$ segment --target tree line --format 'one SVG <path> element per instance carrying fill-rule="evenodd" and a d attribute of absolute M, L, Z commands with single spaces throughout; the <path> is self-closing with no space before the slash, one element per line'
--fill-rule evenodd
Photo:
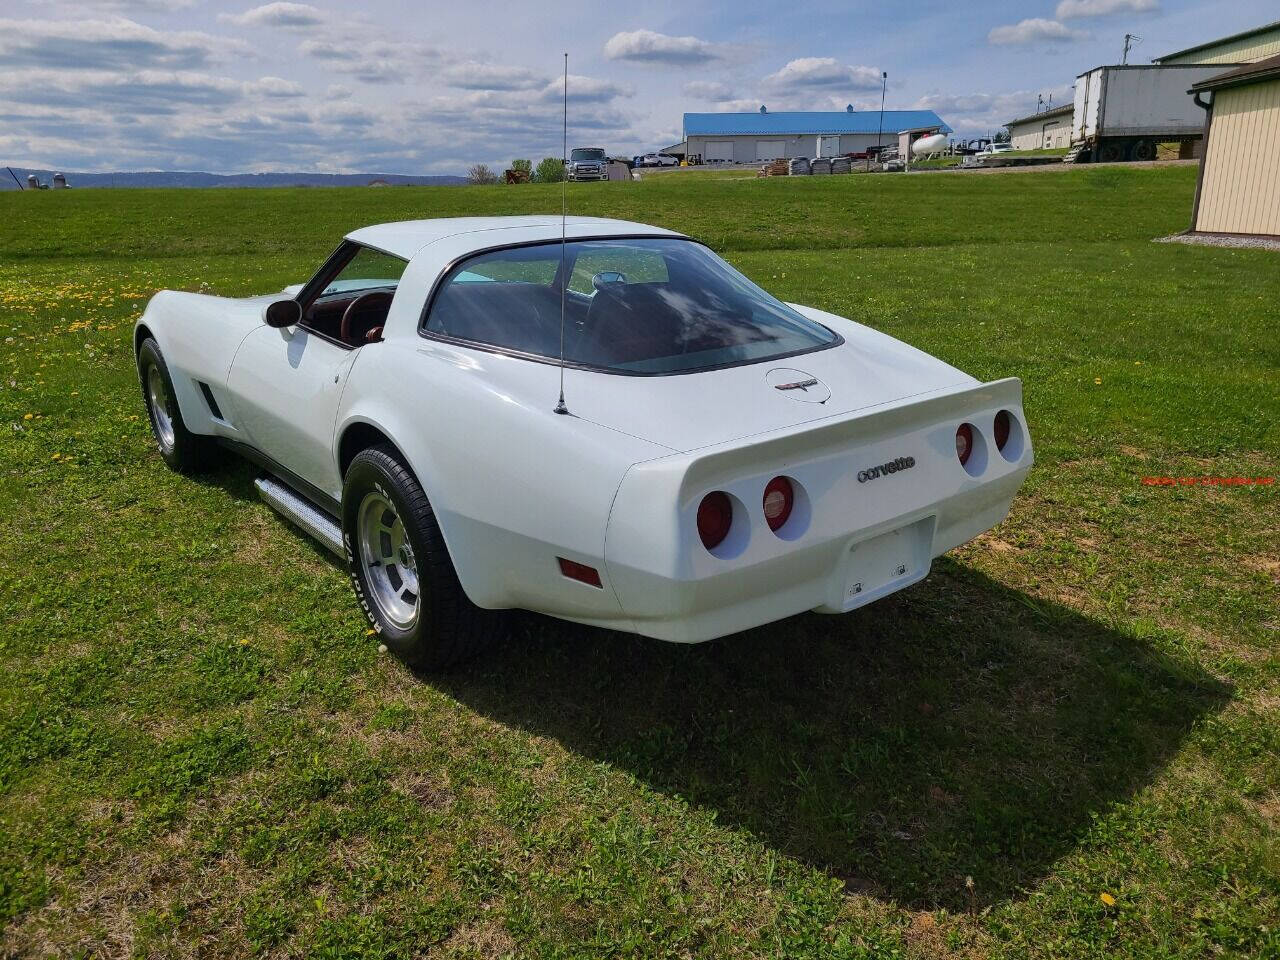
<path fill-rule="evenodd" d="M 482 163 L 473 165 L 468 169 L 467 178 L 469 183 L 475 185 L 492 185 L 500 182 L 513 183 L 535 182 L 540 183 L 549 183 L 560 182 L 565 177 L 564 160 L 556 157 L 545 157 L 534 167 L 530 159 L 518 158 L 513 160 L 510 167 L 500 176 L 487 165 Z"/>

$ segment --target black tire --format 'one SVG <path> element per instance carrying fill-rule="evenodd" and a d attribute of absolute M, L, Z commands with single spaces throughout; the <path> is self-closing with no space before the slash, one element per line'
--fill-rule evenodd
<path fill-rule="evenodd" d="M 162 457 L 171 470 L 185 474 L 195 473 L 209 468 L 218 461 L 218 446 L 212 437 L 192 433 L 185 425 L 167 366 L 155 340 L 147 337 L 139 348 L 137 362 L 140 383 L 152 433 Z M 156 409 L 150 387 L 151 372 L 155 369 L 166 408 L 163 412 Z M 163 424 L 167 416 L 168 428 Z"/>
<path fill-rule="evenodd" d="M 382 445 L 365 449 L 355 456 L 345 474 L 342 502 L 342 527 L 349 574 L 359 604 L 383 643 L 410 667 L 421 670 L 441 670 L 475 656 L 504 628 L 503 618 L 497 612 L 484 610 L 473 604 L 462 589 L 429 500 L 419 483 L 390 446 Z M 379 563 L 366 556 L 370 548 L 361 533 L 362 511 L 376 508 L 380 499 L 389 503 L 402 526 L 402 535 L 411 548 L 415 581 L 416 608 L 409 623 L 397 623 L 380 604 L 379 596 L 385 597 L 386 585 L 375 584 L 371 578 L 379 575 Z M 389 564 L 398 586 L 409 583 Z"/>
<path fill-rule="evenodd" d="M 1154 141 L 1145 139 L 1139 139 L 1134 142 L 1130 149 L 1130 159 L 1136 162 L 1145 162 L 1154 161 L 1157 156 L 1157 146 Z"/>
<path fill-rule="evenodd" d="M 1107 141 L 1097 148 L 1096 153 L 1096 161 L 1105 163 L 1120 162 L 1125 159 L 1127 151 L 1127 144 L 1115 141 Z"/>

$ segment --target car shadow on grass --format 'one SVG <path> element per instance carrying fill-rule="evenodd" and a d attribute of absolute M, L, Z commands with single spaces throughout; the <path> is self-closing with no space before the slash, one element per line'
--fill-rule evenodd
<path fill-rule="evenodd" d="M 953 560 L 941 559 L 926 582 L 844 617 L 807 615 L 701 646 L 681 646 L 532 618 L 476 664 L 429 681 L 486 716 L 561 741 L 568 749 L 629 771 L 658 789 L 718 811 L 718 821 L 746 828 L 766 844 L 841 878 L 849 890 L 915 907 L 972 910 L 1020 895 L 1078 843 L 1094 817 L 1152 781 L 1201 716 L 1222 709 L 1231 691 L 1196 668 L 1164 656 L 1144 640 L 1057 604 L 1029 598 Z"/>

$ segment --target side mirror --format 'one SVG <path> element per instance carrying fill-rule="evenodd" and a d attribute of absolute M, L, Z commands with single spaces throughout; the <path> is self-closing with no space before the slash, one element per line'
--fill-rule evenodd
<path fill-rule="evenodd" d="M 285 299 L 272 302 L 265 308 L 264 320 L 267 325 L 273 328 L 282 328 L 295 325 L 302 319 L 301 305 L 295 299 Z"/>
<path fill-rule="evenodd" d="M 603 286 L 611 284 L 626 284 L 626 275 L 616 271 L 603 271 L 592 276 L 592 285 L 595 290 L 600 290 Z"/>

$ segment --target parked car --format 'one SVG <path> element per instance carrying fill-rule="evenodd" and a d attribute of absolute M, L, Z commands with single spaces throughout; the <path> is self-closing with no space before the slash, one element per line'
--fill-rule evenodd
<path fill-rule="evenodd" d="M 810 162 L 807 158 L 800 157 L 791 159 L 788 164 L 789 170 L 789 175 L 807 175 L 811 173 Z"/>
<path fill-rule="evenodd" d="M 982 157 L 994 156 L 1005 153 L 1012 152 L 1014 148 L 1010 142 L 993 142 L 978 152 L 977 156 Z"/>
<path fill-rule="evenodd" d="M 571 152 L 566 168 L 567 179 L 571 181 L 596 181 L 608 179 L 608 161 L 606 152 L 603 148 L 595 147 L 588 148 L 574 148 Z"/>
<path fill-rule="evenodd" d="M 832 163 L 830 158 L 814 158 L 810 164 L 810 171 L 811 175 L 830 175 L 832 171 Z"/>
<path fill-rule="evenodd" d="M 831 174 L 847 174 L 851 172 L 851 161 L 849 157 L 845 156 L 831 158 Z"/>
<path fill-rule="evenodd" d="M 645 166 L 663 167 L 679 165 L 679 160 L 669 155 L 656 153 L 645 155 L 643 159 Z"/>
<path fill-rule="evenodd" d="M 506 623 L 490 611 L 518 606 L 560 618 L 682 643 L 708 640 L 811 610 L 842 613 L 919 582 L 938 556 L 1000 523 L 1034 461 L 1017 379 L 984 383 L 879 331 L 819 310 L 778 301 L 697 241 L 658 227 L 590 217 L 555 216 L 415 220 L 367 227 L 349 233 L 309 280 L 279 293 L 240 299 L 166 290 L 154 295 L 135 327 L 133 342 L 148 420 L 163 461 L 184 474 L 208 467 L 228 448 L 261 465 L 260 493 L 275 509 L 343 558 L 359 604 L 383 643 L 416 667 L 441 667 L 473 654 Z"/>

